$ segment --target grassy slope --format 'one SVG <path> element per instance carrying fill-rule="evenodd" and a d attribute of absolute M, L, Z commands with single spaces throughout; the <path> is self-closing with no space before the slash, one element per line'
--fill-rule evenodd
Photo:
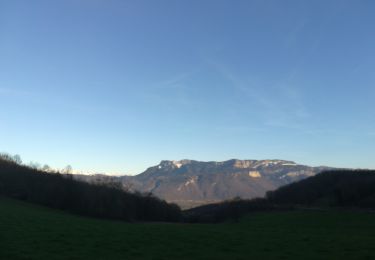
<path fill-rule="evenodd" d="M 0 259 L 368 259 L 375 259 L 375 215 L 367 213 L 305 212 L 256 213 L 243 219 L 238 225 L 233 223 L 207 225 L 203 224 L 169 224 L 157 223 L 133 224 L 84 218 L 8 199 L 0 198 Z"/>

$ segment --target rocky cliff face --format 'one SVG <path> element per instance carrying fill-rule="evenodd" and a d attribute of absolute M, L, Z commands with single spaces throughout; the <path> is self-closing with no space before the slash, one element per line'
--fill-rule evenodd
<path fill-rule="evenodd" d="M 267 191 L 275 190 L 279 187 L 314 175 L 324 170 L 331 169 L 327 167 L 311 167 L 294 163 L 296 162 L 281 160 L 234 160 L 218 162 L 205 162 L 190 160 L 170 161 L 166 160 L 162 161 L 157 165 L 149 168 L 144 172 L 135 176 L 123 176 L 119 177 L 102 175 L 93 175 L 89 176 L 77 175 L 74 178 L 92 183 L 101 183 L 110 184 L 122 182 L 123 189 L 144 192 L 150 192 L 157 196 L 170 202 L 176 203 L 183 208 L 187 208 L 234 198 L 239 197 L 248 199 L 256 197 L 263 197 Z"/>
<path fill-rule="evenodd" d="M 149 168 L 144 172 L 133 177 L 127 177 L 125 181 L 130 182 L 133 189 L 143 192 L 150 192 L 159 197 L 178 204 L 184 208 L 225 200 L 236 197 L 247 198 L 262 197 L 268 191 L 290 183 L 317 174 L 328 167 L 311 167 L 297 164 L 291 161 L 277 160 L 234 160 L 219 162 L 203 162 L 190 160 L 172 161 L 162 161 L 157 165 Z"/>

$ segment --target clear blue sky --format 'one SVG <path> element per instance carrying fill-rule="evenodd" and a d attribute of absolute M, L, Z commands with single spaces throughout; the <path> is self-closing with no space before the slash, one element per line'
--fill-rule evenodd
<path fill-rule="evenodd" d="M 102 172 L 136 174 L 164 159 L 224 160 L 233 158 L 246 159 L 286 159 L 305 164 L 347 167 L 375 168 L 375 1 L 229 1 L 209 0 L 190 1 L 158 1 L 86 0 L 36 1 L 1 0 L 0 5 L 0 151 L 20 154 L 25 162 L 36 161 L 60 168 L 70 163 L 74 169 Z"/>

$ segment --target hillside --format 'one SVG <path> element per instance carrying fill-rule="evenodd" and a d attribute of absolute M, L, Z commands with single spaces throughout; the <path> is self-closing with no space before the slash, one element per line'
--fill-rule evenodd
<path fill-rule="evenodd" d="M 116 183 L 94 184 L 74 180 L 72 175 L 46 172 L 21 165 L 8 156 L 0 156 L 0 195 L 18 199 L 82 215 L 103 218 L 115 219 L 129 221 L 179 221 L 181 216 L 181 211 L 177 205 L 173 205 L 148 194 L 134 193 L 120 189 Z"/>
<path fill-rule="evenodd" d="M 373 235 L 375 231 L 375 219 L 373 214 L 346 212 L 290 212 L 256 213 L 241 219 L 239 223 L 207 224 L 193 224 L 131 223 L 84 218 L 14 200 L 0 198 L 0 259 L 140 259 L 240 259 L 375 259 L 375 247 L 373 241 Z"/>
<path fill-rule="evenodd" d="M 264 211 L 262 212 L 282 211 L 302 208 L 312 210 L 326 210 L 334 208 L 342 208 L 354 210 L 375 210 L 375 170 L 333 170 L 326 171 L 299 181 L 281 187 L 273 191 L 269 191 L 264 198 L 257 198 L 248 200 L 238 199 L 240 198 L 204 205 L 183 211 L 187 222 L 218 222 L 230 219 L 238 219 L 239 217 L 250 213 Z"/>
<path fill-rule="evenodd" d="M 315 206 L 330 206 L 349 207 L 370 208 L 375 209 L 375 170 L 336 170 L 334 171 L 328 171 L 306 179 L 282 187 L 274 191 L 267 193 L 267 198 L 271 203 L 278 204 L 289 204 Z"/>

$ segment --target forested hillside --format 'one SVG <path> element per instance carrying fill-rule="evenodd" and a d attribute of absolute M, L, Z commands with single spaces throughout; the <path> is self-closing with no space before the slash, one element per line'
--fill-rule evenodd
<path fill-rule="evenodd" d="M 6 196 L 42 205 L 53 208 L 65 210 L 74 213 L 89 216 L 124 220 L 129 221 L 180 221 L 181 211 L 177 205 L 170 204 L 149 194 L 133 193 L 127 192 L 121 189 L 115 184 L 97 185 L 73 180 L 72 175 L 46 172 L 19 164 L 16 158 L 3 154 L 0 158 L 0 195 Z"/>
<path fill-rule="evenodd" d="M 225 201 L 218 203 L 198 207 L 185 211 L 185 217 L 188 222 L 219 222 L 228 219 L 238 220 L 240 216 L 253 212 L 262 211 L 280 211 L 297 209 L 322 209 L 326 210 L 334 208 L 355 209 L 360 209 L 371 210 L 375 209 L 375 170 L 335 170 L 333 171 L 327 171 L 285 186 L 281 187 L 274 191 L 269 191 L 265 198 L 260 198 L 248 200 L 244 200 L 239 198 Z"/>
<path fill-rule="evenodd" d="M 375 170 L 337 170 L 333 171 L 327 171 L 306 179 L 282 187 L 274 191 L 267 192 L 267 198 L 269 202 L 276 204 L 296 204 L 312 206 L 333 206 L 348 207 L 371 208 L 375 208 Z"/>

